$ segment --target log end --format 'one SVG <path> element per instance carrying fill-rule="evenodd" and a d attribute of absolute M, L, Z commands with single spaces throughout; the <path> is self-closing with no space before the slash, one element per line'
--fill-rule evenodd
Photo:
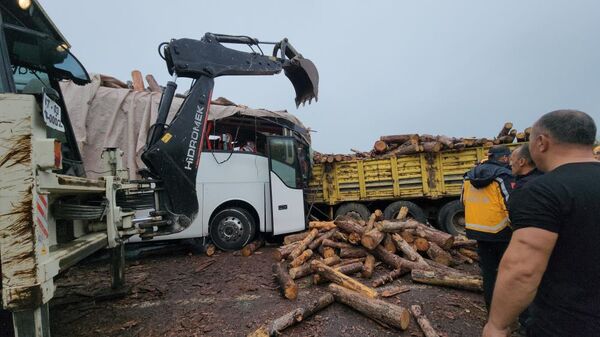
<path fill-rule="evenodd" d="M 410 322 L 410 313 L 408 309 L 403 309 L 400 315 L 399 321 L 400 319 L 400 327 L 402 330 L 406 330 L 409 326 Z"/>
<path fill-rule="evenodd" d="M 294 284 L 285 288 L 284 293 L 285 298 L 289 299 L 290 300 L 294 300 L 297 298 L 298 292 L 298 288 L 296 284 Z"/>

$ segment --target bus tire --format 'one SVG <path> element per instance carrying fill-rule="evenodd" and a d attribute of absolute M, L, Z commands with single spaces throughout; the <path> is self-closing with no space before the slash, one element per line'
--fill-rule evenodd
<path fill-rule="evenodd" d="M 345 203 L 340 206 L 335 213 L 335 217 L 348 215 L 357 218 L 364 220 L 368 220 L 371 214 L 368 208 L 364 205 L 360 203 L 348 202 L 350 203 Z"/>
<path fill-rule="evenodd" d="M 244 247 L 254 236 L 256 232 L 256 226 L 253 218 L 244 208 L 227 208 L 218 212 L 213 218 L 210 224 L 210 236 L 214 244 L 220 249 L 226 251 L 238 250 Z"/>
<path fill-rule="evenodd" d="M 464 207 L 460 200 L 454 200 L 445 204 L 440 210 L 438 216 L 438 224 L 440 228 L 450 234 L 454 235 L 458 235 L 460 234 L 465 235 L 465 224 Z"/>
<path fill-rule="evenodd" d="M 426 223 L 427 219 L 423 210 L 419 206 L 412 202 L 408 201 L 397 201 L 390 204 L 385 208 L 384 213 L 384 218 L 390 220 L 396 218 L 399 212 L 402 207 L 408 207 L 408 216 L 421 223 Z"/>

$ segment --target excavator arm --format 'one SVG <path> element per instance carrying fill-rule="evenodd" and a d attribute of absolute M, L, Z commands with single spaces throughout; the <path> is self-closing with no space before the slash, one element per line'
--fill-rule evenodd
<path fill-rule="evenodd" d="M 148 237 L 178 232 L 187 228 L 198 213 L 199 206 L 196 191 L 196 177 L 205 136 L 208 114 L 215 77 L 237 75 L 271 75 L 279 73 L 283 70 L 292 83 L 296 92 L 296 106 L 318 99 L 318 72 L 311 61 L 302 57 L 285 39 L 280 42 L 261 42 L 254 38 L 243 36 L 235 36 L 206 33 L 202 40 L 178 39 L 163 44 L 163 56 L 173 80 L 168 82 L 161 99 L 156 123 L 152 126 L 142 159 L 148 168 L 148 175 L 157 181 L 158 202 L 156 215 L 161 215 L 164 221 L 160 229 L 144 236 Z M 191 78 L 195 80 L 190 92 L 170 124 L 166 124 L 167 116 L 177 87 L 176 82 L 177 77 Z M 260 53 L 240 51 L 225 47 L 222 43 L 244 44 L 250 46 L 269 44 L 274 46 L 273 55 L 269 56 Z"/>

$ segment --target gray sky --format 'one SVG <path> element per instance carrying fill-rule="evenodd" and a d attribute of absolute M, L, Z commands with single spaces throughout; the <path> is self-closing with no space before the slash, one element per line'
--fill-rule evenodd
<path fill-rule="evenodd" d="M 313 135 L 313 149 L 324 152 L 349 152 L 350 147 L 368 151 L 379 135 L 409 133 L 443 134 L 453 136 L 494 137 L 505 121 L 512 121 L 519 130 L 531 125 L 541 114 L 559 108 L 576 108 L 589 113 L 600 125 L 600 2 L 591 0 L 537 1 L 426 0 L 412 1 L 177 1 L 122 1 L 40 0 L 43 6 L 73 47 L 72 51 L 90 72 L 109 74 L 127 81 L 133 68 L 153 74 L 162 85 L 169 79 L 163 60 L 157 55 L 157 45 L 172 38 L 201 38 L 205 32 L 248 35 L 267 41 L 273 41 L 288 37 L 297 50 L 316 64 L 320 74 L 319 102 L 296 110 L 293 89 L 285 75 L 217 78 L 213 97 L 224 96 L 239 104 L 276 110 L 287 109 L 316 131 Z M 181 82 L 180 89 L 187 89 L 187 83 Z"/>

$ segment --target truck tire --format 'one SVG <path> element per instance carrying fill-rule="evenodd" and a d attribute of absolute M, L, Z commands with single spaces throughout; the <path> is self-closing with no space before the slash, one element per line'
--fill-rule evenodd
<path fill-rule="evenodd" d="M 450 234 L 454 235 L 458 235 L 460 234 L 465 235 L 465 224 L 464 207 L 460 200 L 454 200 L 445 204 L 440 210 L 438 216 L 438 224 L 440 228 Z"/>
<path fill-rule="evenodd" d="M 348 202 L 350 203 L 345 203 L 340 206 L 335 213 L 335 217 L 346 215 L 355 217 L 356 218 L 364 220 L 368 220 L 371 214 L 368 208 L 364 205 L 360 203 Z"/>
<path fill-rule="evenodd" d="M 402 207 L 408 207 L 408 216 L 412 218 L 421 223 L 426 223 L 427 219 L 424 212 L 419 206 L 412 202 L 408 201 L 397 201 L 390 204 L 385 208 L 384 213 L 384 219 L 395 219 L 399 212 Z"/>
<path fill-rule="evenodd" d="M 245 210 L 241 208 L 227 208 L 218 212 L 213 218 L 210 224 L 209 232 L 213 243 L 220 249 L 226 251 L 238 250 L 244 247 L 254 236 L 256 232 L 256 226 L 253 217 Z"/>

